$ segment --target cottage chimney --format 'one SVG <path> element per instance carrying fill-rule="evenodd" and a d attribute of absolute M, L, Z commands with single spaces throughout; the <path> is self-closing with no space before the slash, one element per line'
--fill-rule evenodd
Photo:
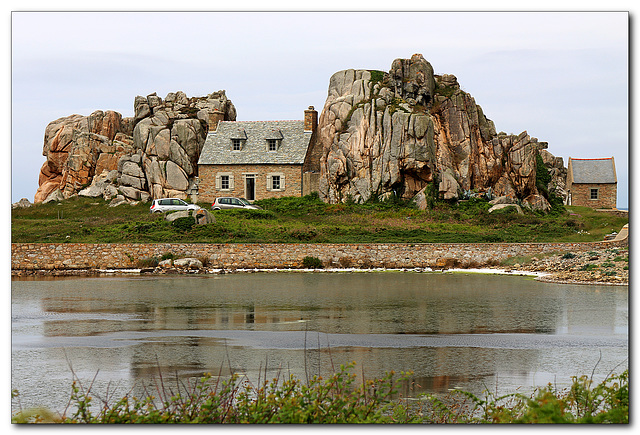
<path fill-rule="evenodd" d="M 224 113 L 220 111 L 216 110 L 215 110 L 211 113 L 209 113 L 209 117 L 208 124 L 209 132 L 214 132 L 217 130 L 217 126 L 219 122 L 224 120 Z"/>
<path fill-rule="evenodd" d="M 318 114 L 313 105 L 309 107 L 304 113 L 305 114 L 304 119 L 304 130 L 307 131 L 315 132 L 318 122 Z"/>

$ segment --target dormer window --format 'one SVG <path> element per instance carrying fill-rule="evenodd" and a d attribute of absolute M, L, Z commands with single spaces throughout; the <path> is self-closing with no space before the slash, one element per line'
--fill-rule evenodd
<path fill-rule="evenodd" d="M 277 152 L 280 147 L 283 137 L 282 132 L 278 129 L 273 129 L 266 137 L 266 146 L 267 144 L 266 150 L 269 152 Z"/>
<path fill-rule="evenodd" d="M 230 135 L 231 143 L 231 151 L 239 152 L 243 149 L 246 143 L 247 137 L 246 133 L 243 129 L 239 129 Z"/>

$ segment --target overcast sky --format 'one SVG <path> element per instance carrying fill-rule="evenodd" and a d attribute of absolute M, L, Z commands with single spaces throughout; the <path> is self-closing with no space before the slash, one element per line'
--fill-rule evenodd
<path fill-rule="evenodd" d="M 349 68 L 389 70 L 393 60 L 421 53 L 438 74 L 455 74 L 462 89 L 472 95 L 499 131 L 516 134 L 524 131 L 549 144 L 548 151 L 557 156 L 585 158 L 615 157 L 618 179 L 618 207 L 628 207 L 629 139 L 629 15 L 625 12 L 195 12 L 85 12 L 12 12 L 11 17 L 11 202 L 25 197 L 32 201 L 38 185 L 38 171 L 46 159 L 41 155 L 45 128 L 50 121 L 73 114 L 89 115 L 96 110 L 114 110 L 126 117 L 133 115 L 133 98 L 156 92 L 161 97 L 181 89 L 189 96 L 203 96 L 223 88 L 237 109 L 238 120 L 277 120 L 302 119 L 303 111 L 310 105 L 323 109 L 331 74 Z"/>

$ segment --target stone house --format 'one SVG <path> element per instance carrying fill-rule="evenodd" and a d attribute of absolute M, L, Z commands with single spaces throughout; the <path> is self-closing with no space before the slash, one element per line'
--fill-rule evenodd
<path fill-rule="evenodd" d="M 567 171 L 567 179 L 566 183 L 567 197 L 567 204 L 577 206 L 585 206 L 597 209 L 602 208 L 615 209 L 617 205 L 617 179 L 614 158 L 577 159 L 569 157 Z"/>
<path fill-rule="evenodd" d="M 232 196 L 244 198 L 250 201 L 267 198 L 289 196 L 302 196 L 317 190 L 319 175 L 319 151 L 315 145 L 318 113 L 311 105 L 304 113 L 304 120 L 284 121 L 226 121 L 211 119 L 207 136 L 198 163 L 198 202 L 213 202 L 217 196 Z"/>

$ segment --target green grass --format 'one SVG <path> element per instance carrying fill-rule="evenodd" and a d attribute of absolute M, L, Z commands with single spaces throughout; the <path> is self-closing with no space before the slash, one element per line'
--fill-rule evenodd
<path fill-rule="evenodd" d="M 181 221 L 173 225 L 165 220 L 162 215 L 150 214 L 148 204 L 109 206 L 104 200 L 78 197 L 59 203 L 39 204 L 28 208 L 12 210 L 11 241 L 17 243 L 23 242 L 60 243 L 68 242 L 83 243 L 158 243 L 162 242 L 191 243 L 483 243 L 506 242 L 570 242 L 603 240 L 605 234 L 620 230 L 629 219 L 580 207 L 568 207 L 569 212 L 545 215 L 531 212 L 521 215 L 509 212 L 488 214 L 489 205 L 485 200 L 473 199 L 453 204 L 436 200 L 434 208 L 423 211 L 416 208 L 414 204 L 397 199 L 356 204 L 348 201 L 340 204 L 324 204 L 315 194 L 303 197 L 290 197 L 255 201 L 264 209 L 250 211 L 230 210 L 213 212 L 216 222 L 208 225 L 190 226 Z M 206 210 L 210 204 L 200 204 Z"/>

